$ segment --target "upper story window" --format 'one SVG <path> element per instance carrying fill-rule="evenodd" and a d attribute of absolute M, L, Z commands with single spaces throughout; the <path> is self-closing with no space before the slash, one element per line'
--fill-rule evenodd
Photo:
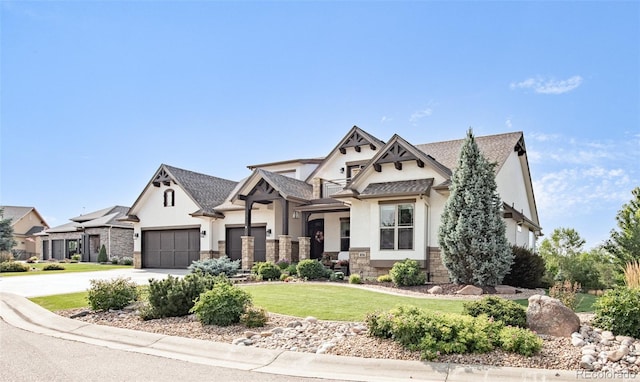
<path fill-rule="evenodd" d="M 173 189 L 166 189 L 164 193 L 164 207 L 171 207 L 175 206 L 175 193 Z"/>
<path fill-rule="evenodd" d="M 400 204 L 384 204 L 380 205 L 380 250 L 400 250 L 413 249 L 414 245 L 414 203 L 402 203 Z"/>

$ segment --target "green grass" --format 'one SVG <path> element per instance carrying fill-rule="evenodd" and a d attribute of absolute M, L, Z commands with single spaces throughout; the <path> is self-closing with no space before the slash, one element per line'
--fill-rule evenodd
<path fill-rule="evenodd" d="M 311 316 L 325 320 L 350 321 L 362 321 L 368 312 L 379 310 L 388 310 L 398 305 L 411 304 L 432 311 L 461 313 L 463 300 L 425 299 L 391 295 L 357 288 L 328 284 L 280 283 L 272 284 L 250 285 L 243 286 L 253 297 L 253 303 L 271 312 L 300 317 Z"/>
<path fill-rule="evenodd" d="M 578 292 L 577 297 L 578 304 L 575 310 L 576 313 L 587 312 L 593 312 L 593 305 L 598 298 L 598 297 L 589 294 L 579 293 Z M 514 300 L 516 302 L 525 307 L 529 306 L 528 305 L 528 300 L 526 299 Z"/>
<path fill-rule="evenodd" d="M 26 264 L 35 269 L 27 272 L 0 272 L 0 276 L 4 277 L 27 276 L 35 275 L 56 274 L 64 273 L 83 272 L 101 271 L 114 269 L 127 268 L 132 268 L 132 266 L 106 264 L 92 263 L 57 263 L 60 265 L 64 266 L 66 270 L 52 271 L 43 271 L 42 268 L 49 263 L 45 262 L 41 263 Z"/>
<path fill-rule="evenodd" d="M 87 292 L 80 292 L 47 296 L 30 298 L 31 301 L 41 306 L 50 311 L 54 311 L 84 307 L 88 307 Z"/>

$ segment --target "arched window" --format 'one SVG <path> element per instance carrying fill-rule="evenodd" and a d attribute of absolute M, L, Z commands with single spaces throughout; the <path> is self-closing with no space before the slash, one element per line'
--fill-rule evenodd
<path fill-rule="evenodd" d="M 171 207 L 175 206 L 175 194 L 173 189 L 166 189 L 164 193 L 164 207 Z"/>

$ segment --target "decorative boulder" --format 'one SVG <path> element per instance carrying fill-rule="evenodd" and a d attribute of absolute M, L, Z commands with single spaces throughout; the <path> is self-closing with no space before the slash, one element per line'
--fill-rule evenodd
<path fill-rule="evenodd" d="M 482 295 L 483 293 L 483 289 L 472 285 L 468 285 L 454 293 L 461 295 Z"/>
<path fill-rule="evenodd" d="M 517 292 L 516 288 L 506 285 L 496 285 L 495 288 L 496 294 L 516 294 Z"/>
<path fill-rule="evenodd" d="M 532 330 L 539 334 L 550 335 L 560 337 L 571 337 L 572 333 L 579 331 L 580 327 L 580 319 L 573 311 L 565 306 L 557 299 L 541 295 L 533 295 L 528 300 L 528 308 L 526 314 L 528 327 Z"/>
<path fill-rule="evenodd" d="M 428 289 L 427 293 L 428 292 L 430 294 L 443 294 L 443 288 L 439 286 L 433 286 L 432 288 Z"/>

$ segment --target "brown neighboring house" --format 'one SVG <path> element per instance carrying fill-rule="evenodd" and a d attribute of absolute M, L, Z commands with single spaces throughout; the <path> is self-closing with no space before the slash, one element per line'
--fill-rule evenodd
<path fill-rule="evenodd" d="M 0 206 L 2 213 L 1 219 L 10 219 L 14 232 L 14 238 L 16 245 L 12 251 L 14 258 L 20 260 L 25 260 L 33 256 L 41 258 L 41 249 L 40 238 L 36 234 L 50 227 L 36 209 L 35 207 L 13 206 Z"/>
<path fill-rule="evenodd" d="M 71 218 L 71 222 L 55 227 L 46 230 L 42 238 L 42 251 L 44 260 L 53 259 L 61 260 L 70 258 L 76 254 L 80 254 L 82 262 L 97 262 L 100 248 L 104 244 L 109 258 L 116 257 L 131 257 L 133 253 L 133 224 L 117 220 L 127 215 L 126 214 L 130 207 L 120 206 L 113 206 L 107 208 Z"/>

